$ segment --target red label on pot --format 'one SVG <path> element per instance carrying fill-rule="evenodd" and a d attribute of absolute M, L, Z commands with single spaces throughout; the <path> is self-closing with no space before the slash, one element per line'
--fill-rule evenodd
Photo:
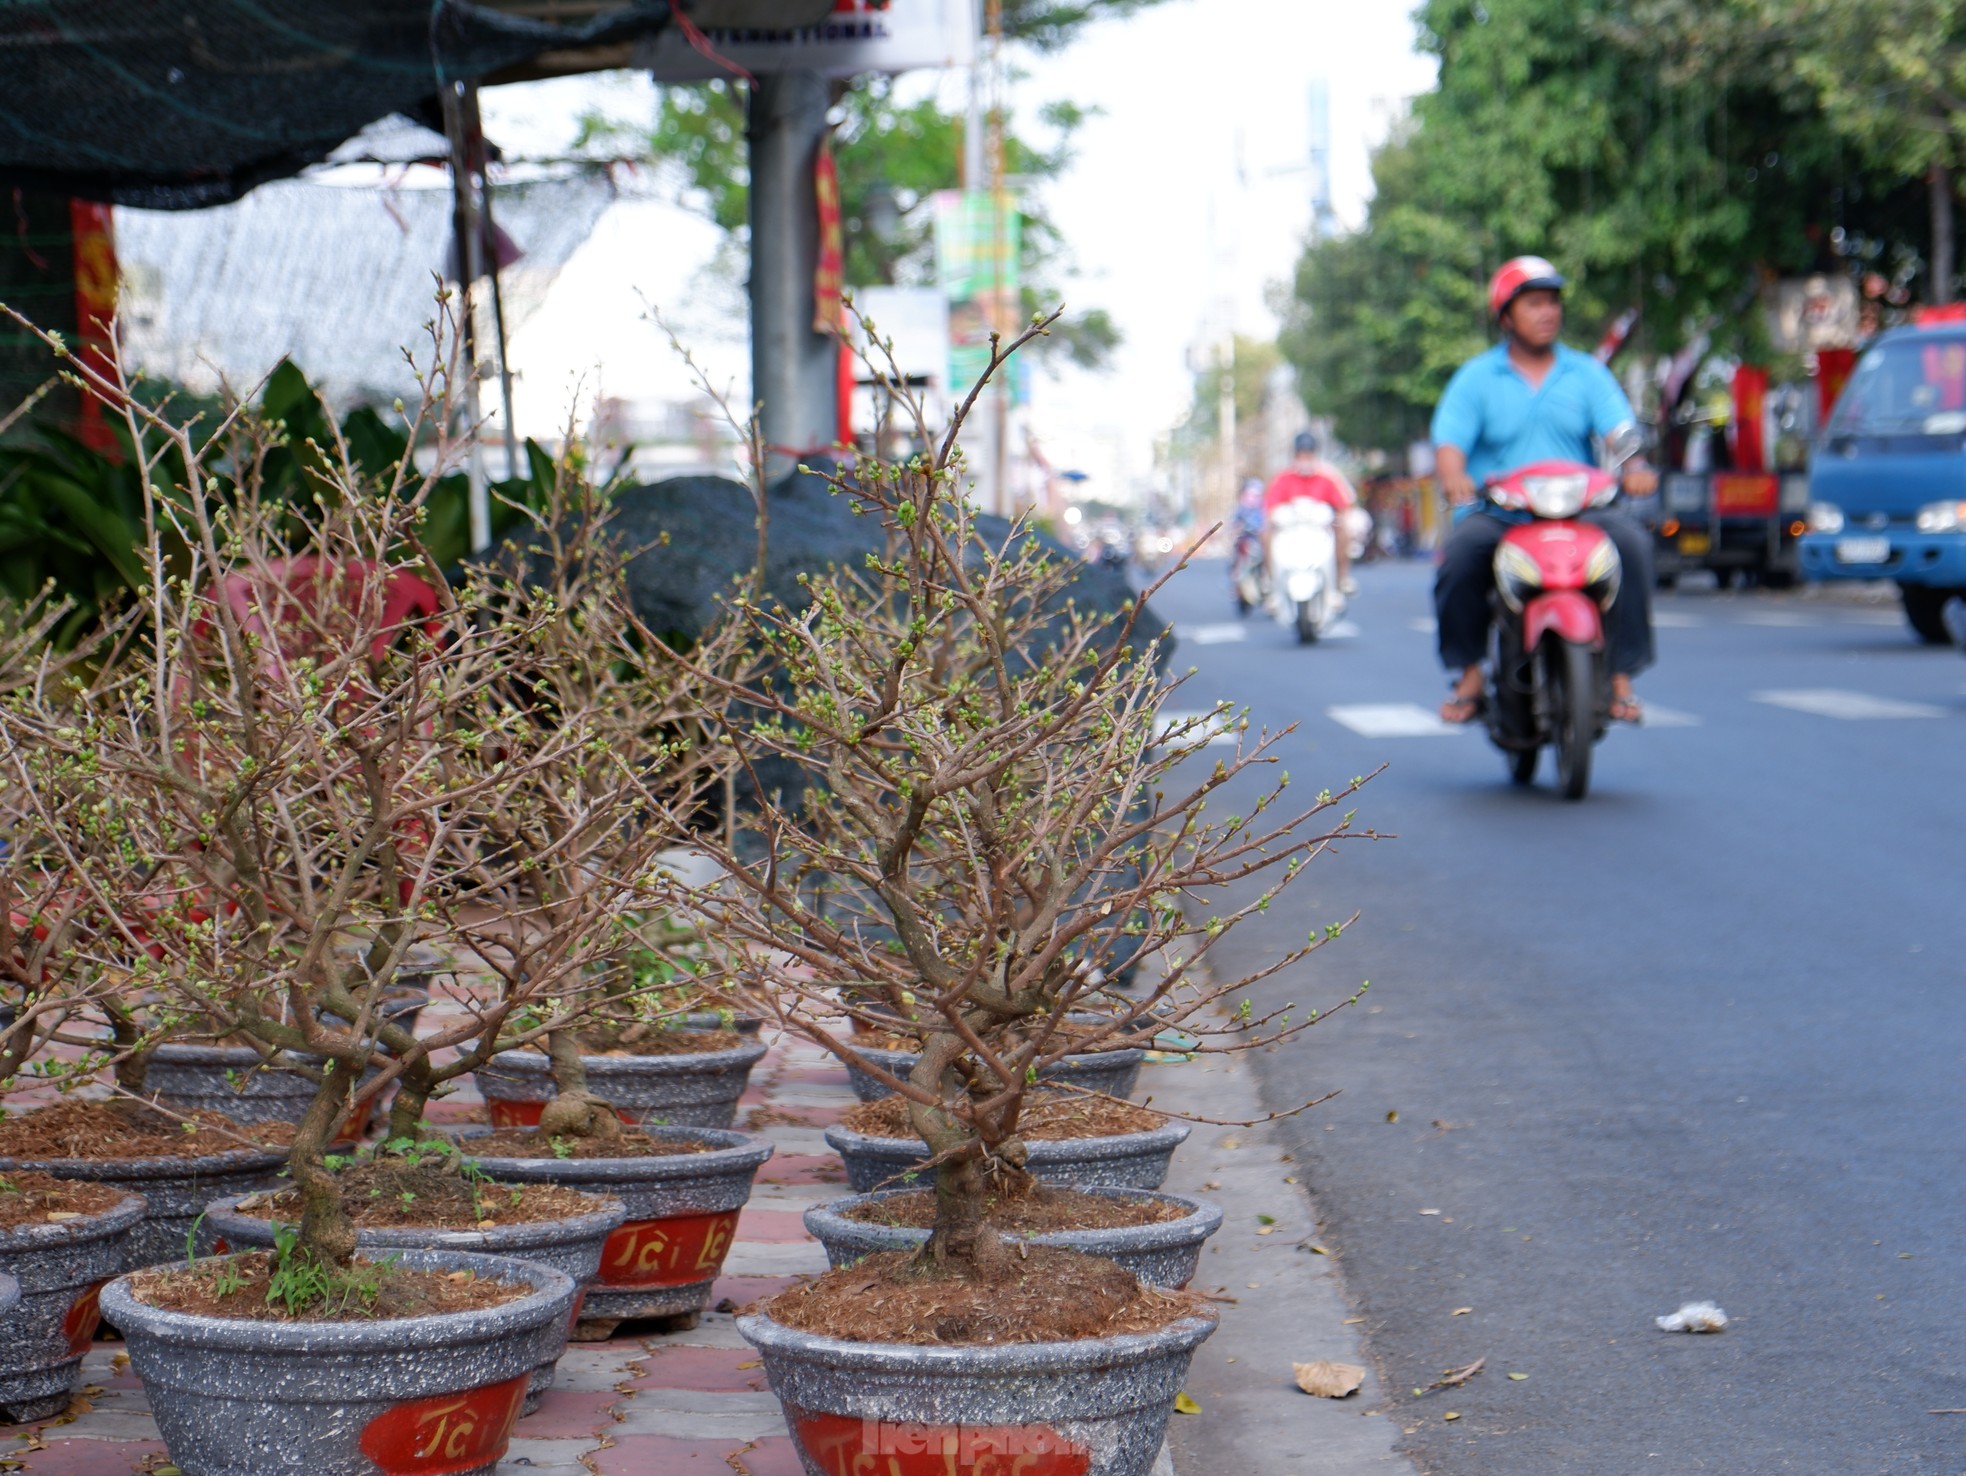
<path fill-rule="evenodd" d="M 89 1349 L 100 1322 L 99 1296 L 104 1282 L 98 1282 L 86 1288 L 65 1313 L 62 1330 L 71 1354 L 83 1354 Z"/>
<path fill-rule="evenodd" d="M 494 1129 L 533 1127 L 538 1125 L 546 1103 L 542 1101 L 488 1099 L 486 1103 L 489 1121 Z M 637 1116 L 632 1112 L 617 1108 L 616 1115 L 628 1126 L 639 1126 Z"/>
<path fill-rule="evenodd" d="M 1044 1425 L 933 1425 L 858 1419 L 846 1415 L 794 1413 L 793 1428 L 805 1454 L 826 1476 L 1084 1476 L 1090 1468 L 1091 1453 L 1085 1447 Z"/>
<path fill-rule="evenodd" d="M 531 1127 L 537 1125 L 545 1104 L 539 1101 L 488 1099 L 486 1103 L 490 1124 L 496 1129 Z"/>
<path fill-rule="evenodd" d="M 612 1231 L 604 1245 L 598 1280 L 607 1286 L 654 1287 L 681 1285 L 714 1277 L 719 1271 L 733 1239 L 739 1212 L 734 1210 L 713 1214 L 629 1222 Z"/>
<path fill-rule="evenodd" d="M 504 1454 L 529 1382 L 527 1374 L 504 1382 L 456 1394 L 438 1396 L 401 1404 L 374 1418 L 363 1430 L 359 1448 L 387 1476 L 442 1476 L 489 1465 Z"/>

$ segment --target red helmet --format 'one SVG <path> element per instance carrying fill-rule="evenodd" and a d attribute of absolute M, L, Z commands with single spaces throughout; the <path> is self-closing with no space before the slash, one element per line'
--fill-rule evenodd
<path fill-rule="evenodd" d="M 1499 319 L 1516 297 L 1525 291 L 1535 289 L 1561 291 L 1566 285 L 1565 279 L 1546 258 L 1526 255 L 1513 258 L 1496 271 L 1489 284 L 1488 297 L 1492 316 Z"/>

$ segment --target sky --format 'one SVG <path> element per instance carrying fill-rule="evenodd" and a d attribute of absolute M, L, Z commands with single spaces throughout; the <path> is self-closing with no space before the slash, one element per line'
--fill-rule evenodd
<path fill-rule="evenodd" d="M 1171 0 L 1129 18 L 1093 23 L 1070 48 L 1049 57 L 1013 49 L 1012 108 L 1027 117 L 1055 98 L 1094 108 L 1068 173 L 1044 187 L 1044 207 L 1063 232 L 1078 274 L 1066 283 L 1066 310 L 1106 308 L 1126 337 L 1110 371 L 1038 376 L 1029 421 L 1054 464 L 1088 471 L 1093 486 L 1123 493 L 1148 471 L 1153 445 L 1187 409 L 1195 348 L 1232 327 L 1259 338 L 1277 331 L 1264 299 L 1271 284 L 1288 279 L 1311 222 L 1311 91 L 1320 81 L 1329 91 L 1332 201 L 1341 224 L 1357 224 L 1369 193 L 1369 154 L 1412 96 L 1432 84 L 1432 61 L 1413 52 L 1414 30 L 1405 0 Z M 726 273 L 710 271 L 718 233 L 665 199 L 638 199 L 613 210 L 564 272 L 546 309 L 515 336 L 512 350 L 525 386 L 517 418 L 528 433 L 557 424 L 573 391 L 671 399 L 685 389 L 684 373 L 656 327 L 640 320 L 643 301 L 657 304 L 717 380 L 743 390 L 747 337 Z M 612 77 L 487 90 L 483 100 L 488 135 L 521 150 L 563 146 L 580 111 L 597 98 L 620 117 L 646 116 L 654 94 L 642 77 Z M 908 86 L 939 91 L 953 107 L 964 92 L 959 75 L 916 74 Z"/>

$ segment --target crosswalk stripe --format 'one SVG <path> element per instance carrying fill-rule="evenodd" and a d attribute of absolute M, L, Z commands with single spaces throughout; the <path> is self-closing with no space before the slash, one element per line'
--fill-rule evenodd
<path fill-rule="evenodd" d="M 1177 626 L 1177 636 L 1198 645 L 1209 645 L 1241 642 L 1247 638 L 1247 627 L 1240 623 L 1217 623 L 1194 626 L 1191 630 L 1181 631 Z"/>
<path fill-rule="evenodd" d="M 1682 728 L 1702 725 L 1703 719 L 1693 714 L 1657 705 L 1648 701 L 1643 704 L 1644 709 L 1643 728 Z"/>
<path fill-rule="evenodd" d="M 1417 704 L 1370 704 L 1335 706 L 1327 709 L 1327 715 L 1335 721 L 1360 735 L 1370 737 L 1429 737 L 1457 735 L 1466 729 L 1442 722 L 1437 714 Z"/>
<path fill-rule="evenodd" d="M 1751 700 L 1809 714 L 1845 720 L 1875 720 L 1937 718 L 1945 716 L 1945 709 L 1927 704 L 1903 701 L 1838 689 L 1793 689 L 1751 692 Z"/>
<path fill-rule="evenodd" d="M 1653 617 L 1653 626 L 1662 629 L 1683 629 L 1698 628 L 1704 625 L 1704 621 L 1698 617 L 1677 612 L 1655 610 Z"/>

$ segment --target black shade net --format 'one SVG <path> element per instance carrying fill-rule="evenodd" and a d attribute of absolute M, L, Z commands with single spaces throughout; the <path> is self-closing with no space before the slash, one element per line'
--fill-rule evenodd
<path fill-rule="evenodd" d="M 445 84 L 488 76 L 550 50 L 616 43 L 658 31 L 670 21 L 670 0 L 623 0 L 619 5 L 567 7 L 584 18 L 570 24 L 507 13 L 456 0 L 0 0 L 0 184 L 153 209 L 186 209 L 222 203 L 314 163 L 373 120 L 398 112 L 440 125 L 437 99 Z"/>

